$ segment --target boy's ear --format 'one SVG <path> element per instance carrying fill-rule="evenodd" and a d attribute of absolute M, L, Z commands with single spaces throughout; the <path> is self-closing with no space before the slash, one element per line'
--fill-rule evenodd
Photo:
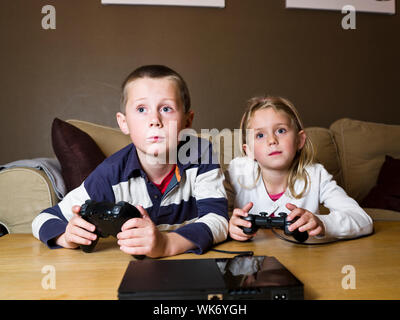
<path fill-rule="evenodd" d="M 129 133 L 129 129 L 127 125 L 126 118 L 124 114 L 120 112 L 119 111 L 116 115 L 117 120 L 119 127 L 124 134 L 128 135 Z"/>
<path fill-rule="evenodd" d="M 185 115 L 185 128 L 191 128 L 194 116 L 194 112 L 192 111 L 188 111 Z"/>
<path fill-rule="evenodd" d="M 298 150 L 300 150 L 304 147 L 306 140 L 307 136 L 304 130 L 302 130 L 298 132 Z"/>

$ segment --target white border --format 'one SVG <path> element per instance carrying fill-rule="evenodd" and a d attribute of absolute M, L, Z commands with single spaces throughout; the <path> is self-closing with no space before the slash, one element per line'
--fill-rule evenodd
<path fill-rule="evenodd" d="M 110 4 L 133 5 L 161 5 L 180 6 L 184 6 L 207 7 L 212 7 L 225 8 L 225 0 L 101 0 L 101 4 Z"/>
<path fill-rule="evenodd" d="M 376 0 L 286 0 L 286 8 L 309 9 L 343 10 L 342 9 L 344 6 L 349 5 L 353 6 L 356 10 L 362 12 L 371 12 L 380 13 L 395 14 L 395 0 L 378 1 Z"/>

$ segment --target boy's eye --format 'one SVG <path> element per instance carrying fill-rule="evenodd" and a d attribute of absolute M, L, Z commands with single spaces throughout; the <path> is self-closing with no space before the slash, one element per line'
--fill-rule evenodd
<path fill-rule="evenodd" d="M 168 106 L 163 106 L 162 109 L 163 112 L 168 112 L 172 110 L 172 108 Z"/>
<path fill-rule="evenodd" d="M 281 128 L 277 130 L 278 135 L 279 134 L 282 134 L 286 132 L 286 129 L 285 128 Z"/>
<path fill-rule="evenodd" d="M 146 110 L 145 109 L 144 107 L 139 107 L 141 106 L 137 107 L 137 111 L 140 113 L 142 113 Z"/>

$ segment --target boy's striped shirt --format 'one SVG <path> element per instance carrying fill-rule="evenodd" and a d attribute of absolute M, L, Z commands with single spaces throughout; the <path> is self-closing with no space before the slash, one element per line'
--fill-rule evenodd
<path fill-rule="evenodd" d="M 66 195 L 62 201 L 55 206 L 42 211 L 34 220 L 32 224 L 33 235 L 52 248 L 57 247 L 52 240 L 66 231 L 66 227 L 73 214 L 71 208 L 75 205 L 81 205 L 87 200 L 114 202 L 125 201 L 133 205 L 141 205 L 147 212 L 160 231 L 173 231 L 193 242 L 197 247 L 190 251 L 200 254 L 216 243 L 223 241 L 227 238 L 228 228 L 227 198 L 223 184 L 224 176 L 208 141 L 193 136 L 188 141 L 182 142 L 178 149 L 184 146 L 189 152 L 183 162 L 178 156 L 176 170 L 164 194 L 150 181 L 140 164 L 135 147 L 132 143 L 111 156 L 96 168 L 80 186 Z"/>

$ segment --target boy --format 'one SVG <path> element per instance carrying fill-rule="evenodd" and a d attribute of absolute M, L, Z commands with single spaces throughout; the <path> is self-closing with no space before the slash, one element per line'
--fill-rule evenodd
<path fill-rule="evenodd" d="M 51 247 L 77 248 L 80 244 L 89 245 L 97 236 L 93 233 L 96 227 L 79 217 L 80 205 L 88 199 L 113 202 L 126 201 L 136 206 L 141 213 L 143 218 L 128 219 L 117 236 L 120 248 L 123 252 L 134 255 L 146 255 L 150 257 L 170 256 L 189 251 L 201 254 L 213 244 L 226 239 L 228 230 L 227 200 L 223 182 L 223 175 L 218 164 L 199 161 L 212 153 L 210 145 L 204 150 L 204 141 L 196 138 L 195 145 L 198 149 L 182 162 L 178 154 L 184 143 L 178 144 L 178 135 L 183 129 L 191 127 L 194 114 L 190 109 L 190 96 L 185 82 L 179 74 L 165 66 L 151 65 L 138 68 L 127 77 L 122 86 L 121 112 L 117 112 L 117 121 L 122 133 L 130 135 L 132 143 L 108 158 L 93 171 L 81 186 L 67 194 L 59 204 L 40 213 L 32 223 L 33 235 Z M 167 233 L 160 231 L 173 231 Z"/>

